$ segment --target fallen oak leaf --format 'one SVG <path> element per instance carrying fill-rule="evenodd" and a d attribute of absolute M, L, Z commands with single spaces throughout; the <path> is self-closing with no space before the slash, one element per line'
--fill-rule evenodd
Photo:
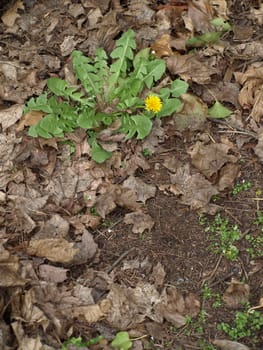
<path fill-rule="evenodd" d="M 230 284 L 226 290 L 223 295 L 223 301 L 230 307 L 235 309 L 236 308 L 240 307 L 241 303 L 244 303 L 248 301 L 250 289 L 249 285 L 239 281 L 233 278 L 230 283 Z"/>
<path fill-rule="evenodd" d="M 140 211 L 136 211 L 136 212 L 126 214 L 124 219 L 124 223 L 133 225 L 132 232 L 142 234 L 145 230 L 149 230 L 150 231 L 153 227 L 154 226 L 154 222 L 150 215 L 144 213 Z"/>
<path fill-rule="evenodd" d="M 20 10 L 24 10 L 23 0 L 17 0 L 11 8 L 7 10 L 1 18 L 4 24 L 8 27 L 13 27 L 15 23 L 15 22 L 20 16 L 21 15 L 16 12 L 20 9 Z"/>

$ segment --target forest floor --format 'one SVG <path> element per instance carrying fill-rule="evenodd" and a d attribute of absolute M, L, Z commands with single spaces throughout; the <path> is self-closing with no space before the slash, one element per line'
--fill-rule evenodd
<path fill-rule="evenodd" d="M 6 350 L 60 350 L 65 342 L 64 349 L 144 349 L 259 350 L 263 348 L 263 130 L 261 122 L 263 115 L 263 6 L 259 1 L 214 0 L 170 1 L 50 0 L 24 1 L 19 0 L 1 8 L 0 37 L 0 263 L 0 348 Z M 46 88 L 47 78 L 56 77 L 72 81 L 72 50 L 78 50 L 93 58 L 97 48 L 103 48 L 109 56 L 117 41 L 129 28 L 135 32 L 137 52 L 149 46 L 152 55 L 166 62 L 166 75 L 155 83 L 156 92 L 172 80 L 179 79 L 188 82 L 188 90 L 180 96 L 181 110 L 168 116 L 154 120 L 151 133 L 142 140 L 117 138 L 111 128 L 100 145 L 111 146 L 112 157 L 100 164 L 94 161 L 85 130 L 78 128 L 60 138 L 29 137 L 28 130 L 44 116 L 38 112 L 23 113 L 24 104 L 31 98 L 39 96 Z M 218 37 L 201 36 L 216 32 L 210 22 L 220 17 L 220 28 L 216 26 Z M 217 111 L 209 110 L 216 102 Z"/>

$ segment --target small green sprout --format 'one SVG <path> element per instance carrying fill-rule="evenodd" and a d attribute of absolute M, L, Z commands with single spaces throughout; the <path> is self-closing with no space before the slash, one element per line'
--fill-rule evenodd
<path fill-rule="evenodd" d="M 240 182 L 237 182 L 234 186 L 233 191 L 232 189 L 232 193 L 234 196 L 240 193 L 241 192 L 249 190 L 252 186 L 252 183 L 249 181 L 242 180 L 244 181 Z"/>
<path fill-rule="evenodd" d="M 211 248 L 214 252 L 219 253 L 231 261 L 235 261 L 237 258 L 239 253 L 239 249 L 237 247 L 234 243 L 239 240 L 241 236 L 241 232 L 237 225 L 230 225 L 227 219 L 223 219 L 220 214 L 217 214 L 214 219 L 214 221 L 205 228 L 205 232 L 214 233 L 216 234 L 211 237 L 212 241 Z M 200 223 L 200 218 L 199 221 Z"/>
<path fill-rule="evenodd" d="M 259 340 L 258 335 L 263 326 L 263 316 L 260 311 L 253 310 L 252 312 L 244 311 L 237 311 L 235 318 L 232 324 L 222 322 L 218 325 L 218 329 L 223 331 L 228 335 L 230 339 L 236 341 L 241 339 L 247 337 L 251 340 L 256 344 Z"/>
<path fill-rule="evenodd" d="M 87 341 L 83 341 L 82 338 L 83 337 L 73 337 L 63 343 L 61 350 L 68 350 L 68 345 L 73 345 L 81 349 L 81 348 L 85 348 L 92 345 L 97 344 L 103 339 L 104 339 L 104 336 L 100 335 Z"/>

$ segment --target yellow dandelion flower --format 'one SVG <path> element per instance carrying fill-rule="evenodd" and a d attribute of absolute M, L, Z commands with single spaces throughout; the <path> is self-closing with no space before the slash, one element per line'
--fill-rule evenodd
<path fill-rule="evenodd" d="M 147 111 L 154 111 L 152 112 L 157 113 L 161 110 L 162 106 L 162 102 L 161 100 L 158 96 L 154 95 L 149 95 L 145 100 L 145 107 Z"/>

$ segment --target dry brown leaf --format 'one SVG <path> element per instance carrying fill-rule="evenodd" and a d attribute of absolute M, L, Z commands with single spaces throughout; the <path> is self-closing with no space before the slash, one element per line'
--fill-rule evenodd
<path fill-rule="evenodd" d="M 109 213 L 116 208 L 116 206 L 124 207 L 131 210 L 135 210 L 140 208 L 140 204 L 137 201 L 137 197 L 134 191 L 123 186 L 109 184 L 103 189 L 105 193 L 99 196 L 95 204 L 96 210 L 99 215 L 103 218 Z"/>
<path fill-rule="evenodd" d="M 78 252 L 74 255 L 72 262 L 72 263 L 77 264 L 81 264 L 86 263 L 92 259 L 96 254 L 98 250 L 98 247 L 97 242 L 96 244 L 92 235 L 88 230 L 84 229 L 80 242 L 75 243 L 74 248 L 78 248 Z"/>
<path fill-rule="evenodd" d="M 257 9 L 253 7 L 250 8 L 250 13 L 252 14 L 248 16 L 248 17 L 253 19 L 257 21 L 258 21 L 259 26 L 262 26 L 263 24 L 263 4 L 261 3 L 258 9 Z"/>
<path fill-rule="evenodd" d="M 0 282 L 0 287 L 9 287 L 22 286 L 26 283 L 25 279 L 22 278 L 19 273 L 20 266 L 18 257 L 16 256 L 11 255 L 3 246 L 3 242 L 0 242 L 0 277 L 1 275 Z"/>
<path fill-rule="evenodd" d="M 41 120 L 45 113 L 44 113 L 40 111 L 30 111 L 24 115 L 23 116 L 18 124 L 17 129 L 17 131 L 21 131 L 23 130 L 25 126 L 32 126 L 36 124 Z"/>
<path fill-rule="evenodd" d="M 162 287 L 164 283 L 164 278 L 165 280 L 166 273 L 163 266 L 159 261 L 153 268 L 151 276 L 151 280 L 155 281 L 154 282 L 154 286 L 157 288 Z"/>
<path fill-rule="evenodd" d="M 155 53 L 157 57 L 164 57 L 173 55 L 173 52 L 170 46 L 171 38 L 172 37 L 168 34 L 163 34 L 162 36 L 155 41 L 151 47 L 152 49 Z"/>
<path fill-rule="evenodd" d="M 125 329 L 133 327 L 137 324 L 143 322 L 146 317 L 158 322 L 162 322 L 162 316 L 156 314 L 153 309 L 154 305 L 160 301 L 160 296 L 158 292 L 153 285 L 149 284 L 150 283 L 139 282 L 135 288 L 128 288 L 124 286 L 113 284 L 107 297 L 111 301 L 112 307 L 111 311 L 107 317 L 107 321 L 114 327 L 120 329 Z"/>
<path fill-rule="evenodd" d="M 178 75 L 180 76 L 180 78 L 186 81 L 191 81 L 195 82 L 199 84 L 208 84 L 211 80 L 211 75 L 218 73 L 215 67 L 214 69 L 214 57 L 206 58 L 206 60 L 202 60 L 198 54 L 192 54 L 182 55 L 178 53 L 174 53 L 173 55 L 167 58 L 167 66 L 171 74 Z"/>
<path fill-rule="evenodd" d="M 230 146 L 222 143 L 214 143 L 206 145 L 198 141 L 194 146 L 190 148 L 188 152 L 191 156 L 193 165 L 198 169 L 208 178 L 209 178 L 219 170 L 223 167 L 223 165 L 229 162 L 233 163 L 237 162 L 238 158 L 232 155 L 229 155 L 228 152 L 230 150 Z"/>
<path fill-rule="evenodd" d="M 132 232 L 142 234 L 145 230 L 149 230 L 149 231 L 153 228 L 154 224 L 154 222 L 150 215 L 144 213 L 140 211 L 136 211 L 136 212 L 126 214 L 124 219 L 124 223 L 133 225 L 132 230 Z"/>
<path fill-rule="evenodd" d="M 198 32 L 205 33 L 211 31 L 211 26 L 210 22 L 213 17 L 213 13 L 211 5 L 209 0 L 201 0 L 197 1 L 190 1 L 188 5 L 188 16 L 190 19 L 192 23 L 193 28 Z"/>
<path fill-rule="evenodd" d="M 53 262 L 66 263 L 71 263 L 76 255 L 80 250 L 74 247 L 74 243 L 71 243 L 62 238 L 51 238 L 49 239 L 31 240 L 27 248 L 27 254 L 45 258 Z"/>
<path fill-rule="evenodd" d="M 241 303 L 244 303 L 248 301 L 249 297 L 250 288 L 249 285 L 239 281 L 232 279 L 230 284 L 228 288 L 226 290 L 223 295 L 223 300 L 228 306 L 232 308 L 236 308 L 240 307 Z"/>
<path fill-rule="evenodd" d="M 49 220 L 45 221 L 43 225 L 38 232 L 34 235 L 34 239 L 49 238 L 66 238 L 68 234 L 69 230 L 69 223 L 58 214 L 54 214 Z"/>
<path fill-rule="evenodd" d="M 147 184 L 140 179 L 131 175 L 123 182 L 123 187 L 129 188 L 135 192 L 137 197 L 137 201 L 145 203 L 148 199 L 154 197 L 156 193 L 156 187 L 153 185 Z"/>
<path fill-rule="evenodd" d="M 99 304 L 83 306 L 75 307 L 73 308 L 72 313 L 73 317 L 79 318 L 79 317 L 83 316 L 88 323 L 94 323 L 106 317 L 109 312 L 111 312 L 111 307 L 112 309 L 111 301 L 108 299 L 104 299 L 106 300 L 102 300 Z"/>
<path fill-rule="evenodd" d="M 17 0 L 12 7 L 7 10 L 1 18 L 4 24 L 9 27 L 13 27 L 15 23 L 16 19 L 20 17 L 20 14 L 17 13 L 18 10 L 24 10 L 23 0 Z"/>
<path fill-rule="evenodd" d="M 212 105 L 214 103 L 215 99 L 219 101 L 229 102 L 235 106 L 236 108 L 240 107 L 240 105 L 238 101 L 238 96 L 240 89 L 240 87 L 238 83 L 219 81 L 215 83 L 217 84 L 210 84 L 204 87 L 204 89 L 202 95 L 202 99 L 207 103 Z"/>
<path fill-rule="evenodd" d="M 69 270 L 60 267 L 56 267 L 51 265 L 45 264 L 41 264 L 38 269 L 40 278 L 46 281 L 57 283 L 60 283 L 64 281 L 68 278 L 67 273 Z"/>
<path fill-rule="evenodd" d="M 164 140 L 165 134 L 164 130 L 161 126 L 161 119 L 157 118 L 156 118 L 153 123 L 153 127 L 151 132 L 143 141 L 143 149 L 147 149 L 153 154 L 157 152 L 158 152 L 159 144 L 160 142 L 161 144 Z"/>
<path fill-rule="evenodd" d="M 63 41 L 60 45 L 60 49 L 62 56 L 66 56 L 70 55 L 72 51 L 73 51 L 79 40 L 77 38 L 77 41 L 73 35 L 71 36 L 66 36 Z"/>
<path fill-rule="evenodd" d="M 169 287 L 167 290 L 167 294 L 163 296 L 163 301 L 155 306 L 155 311 L 159 314 L 169 322 L 170 322 L 177 327 L 183 327 L 186 323 L 186 315 L 193 317 L 197 315 L 200 311 L 200 302 L 196 295 L 192 294 L 187 294 L 184 296 L 174 287 Z"/>
<path fill-rule="evenodd" d="M 230 189 L 233 188 L 234 184 L 235 181 L 239 174 L 240 170 L 240 166 L 236 164 L 230 163 L 227 164 L 221 168 L 219 175 L 218 187 L 219 191 L 222 191 L 226 189 Z"/>
<path fill-rule="evenodd" d="M 217 346 L 222 350 L 251 350 L 248 347 L 238 342 L 226 340 L 218 340 L 220 339 L 212 341 L 214 342 L 212 343 Z"/>
<path fill-rule="evenodd" d="M 235 73 L 235 77 L 238 82 L 243 86 L 239 94 L 239 102 L 243 108 L 247 109 L 251 109 L 250 115 L 255 121 L 259 122 L 263 114 L 263 65 L 260 63 L 250 65 L 245 73 L 237 72 Z"/>
<path fill-rule="evenodd" d="M 0 111 L 0 124 L 1 124 L 4 131 L 8 128 L 13 125 L 21 118 L 23 109 L 23 105 L 15 105 L 7 109 L 3 110 Z"/>
<path fill-rule="evenodd" d="M 206 104 L 198 97 L 191 94 L 182 94 L 180 97 L 183 103 L 182 110 L 174 114 L 173 119 L 174 117 L 176 128 L 181 131 L 186 129 L 195 130 L 200 130 L 203 126 L 207 119 L 208 113 L 208 108 Z"/>
<path fill-rule="evenodd" d="M 209 202 L 212 196 L 218 193 L 218 191 L 215 186 L 214 186 L 200 174 L 195 174 L 191 175 L 190 170 L 189 164 L 185 164 L 178 168 L 175 174 L 170 175 L 172 184 L 173 184 L 170 189 L 173 193 L 177 195 L 181 195 L 181 202 L 187 205 L 190 205 L 192 209 L 196 209 L 205 208 Z"/>
<path fill-rule="evenodd" d="M 228 9 L 227 2 L 226 0 L 212 0 L 210 1 L 212 6 L 215 11 L 217 16 L 222 18 L 224 19 L 228 19 L 227 13 Z"/>

